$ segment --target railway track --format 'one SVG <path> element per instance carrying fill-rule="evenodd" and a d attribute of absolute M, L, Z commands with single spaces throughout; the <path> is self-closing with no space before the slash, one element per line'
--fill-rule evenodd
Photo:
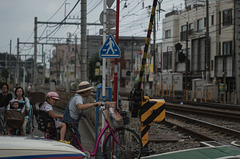
<path fill-rule="evenodd" d="M 232 141 L 239 140 L 240 138 L 240 131 L 239 131 L 222 126 L 218 125 L 208 122 L 201 120 L 196 119 L 182 115 L 167 111 L 166 110 L 167 116 L 166 121 L 171 123 L 178 127 L 181 127 L 187 129 L 189 133 L 190 132 L 193 133 L 202 135 L 204 141 L 205 139 L 212 140 L 213 140 L 221 142 L 225 142 L 230 144 Z"/>
<path fill-rule="evenodd" d="M 172 110 L 184 112 L 201 114 L 214 117 L 220 118 L 224 118 L 226 120 L 230 119 L 233 120 L 239 120 L 240 118 L 240 112 L 239 114 L 238 110 L 228 110 L 226 105 L 225 109 L 224 106 L 222 109 L 218 109 L 210 107 L 205 107 L 197 106 L 199 107 L 187 105 L 183 105 L 177 104 L 179 105 L 168 103 L 166 103 L 166 109 L 172 111 Z"/>

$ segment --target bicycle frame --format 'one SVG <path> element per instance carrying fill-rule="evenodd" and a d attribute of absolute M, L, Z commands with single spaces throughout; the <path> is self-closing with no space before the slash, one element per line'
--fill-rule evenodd
<path fill-rule="evenodd" d="M 110 134 L 112 134 L 114 138 L 114 140 L 117 144 L 123 148 L 124 148 L 118 141 L 113 131 L 113 130 L 110 125 L 109 122 L 105 116 L 104 114 L 105 121 L 106 123 L 104 127 L 101 131 L 97 138 L 94 149 L 91 153 L 89 150 L 84 150 L 79 141 L 76 134 L 74 134 L 74 136 L 79 146 L 81 151 L 86 152 L 88 152 L 90 155 L 90 159 L 92 156 L 96 156 L 97 154 L 98 147 L 101 139 L 104 134 L 108 128 L 109 130 L 110 128 L 110 131 L 106 136 L 104 139 L 103 145 L 105 145 L 105 142 L 107 138 Z"/>

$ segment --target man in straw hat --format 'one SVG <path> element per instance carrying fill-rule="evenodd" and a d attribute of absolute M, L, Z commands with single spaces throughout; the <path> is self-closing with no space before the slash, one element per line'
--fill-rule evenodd
<path fill-rule="evenodd" d="M 84 103 L 83 97 L 84 98 L 90 96 L 92 87 L 88 81 L 83 81 L 79 83 L 78 90 L 77 90 L 75 95 L 71 98 L 65 110 L 63 117 L 64 121 L 68 123 L 74 123 L 75 125 L 75 131 L 77 135 L 80 142 L 81 142 L 80 135 L 78 128 L 78 124 L 83 112 L 83 110 L 86 110 L 95 106 L 100 106 L 101 104 L 100 102 L 92 103 Z"/>

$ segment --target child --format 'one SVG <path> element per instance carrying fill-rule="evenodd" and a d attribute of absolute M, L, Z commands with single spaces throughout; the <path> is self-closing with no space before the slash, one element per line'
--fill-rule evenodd
<path fill-rule="evenodd" d="M 20 135 L 20 129 L 23 124 L 24 117 L 23 113 L 25 108 L 21 108 L 18 100 L 17 99 L 13 99 L 10 101 L 10 105 L 8 107 L 6 116 L 7 116 L 6 120 L 7 124 L 6 126 L 7 130 L 7 134 L 9 135 L 13 134 L 14 135 Z M 15 119 L 17 118 L 12 118 L 13 116 L 17 116 L 18 118 L 17 117 L 18 120 Z M 15 111 L 11 113 L 12 110 Z M 15 133 L 18 132 L 17 134 Z"/>
<path fill-rule="evenodd" d="M 40 110 L 42 110 L 48 113 L 48 115 L 54 119 L 56 128 L 60 128 L 60 141 L 63 142 L 68 143 L 68 142 L 64 140 L 64 139 L 66 132 L 66 124 L 63 122 L 61 122 L 57 119 L 62 118 L 63 118 L 63 115 L 59 115 L 54 113 L 53 108 L 53 107 L 56 103 L 56 101 L 60 100 L 58 94 L 55 92 L 49 92 L 48 94 L 47 92 L 46 101 L 40 106 Z"/>
<path fill-rule="evenodd" d="M 19 108 L 19 104 L 18 100 L 15 100 L 15 99 L 11 101 L 11 105 L 12 109 L 18 109 Z M 11 108 L 10 107 L 10 109 L 11 109 Z"/>

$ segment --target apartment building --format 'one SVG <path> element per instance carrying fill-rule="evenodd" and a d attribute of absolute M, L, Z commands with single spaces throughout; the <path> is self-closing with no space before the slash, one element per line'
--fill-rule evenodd
<path fill-rule="evenodd" d="M 68 45 L 56 45 L 55 48 L 52 53 L 52 57 L 50 61 L 50 80 L 55 80 L 57 85 L 66 85 L 67 81 L 71 83 L 72 82 L 80 78 L 80 45 L 70 44 Z"/>
<path fill-rule="evenodd" d="M 216 98 L 222 100 L 230 102 L 234 99 L 234 93 L 236 93 L 237 87 L 236 74 L 239 74 L 238 61 L 235 60 L 239 53 L 239 48 L 235 49 L 239 42 L 239 38 L 236 38 L 237 34 L 236 31 L 239 27 L 239 14 L 237 14 L 237 6 L 239 2 L 232 0 L 221 1 L 217 0 L 210 0 L 207 8 L 206 3 L 199 3 L 196 1 L 190 1 L 186 0 L 186 6 L 184 11 L 175 10 L 166 14 L 163 20 L 163 39 L 160 59 L 161 63 L 162 73 L 179 73 L 183 74 L 183 89 L 188 90 L 196 89 L 194 86 L 194 81 L 198 79 L 202 80 L 203 89 L 210 85 L 215 88 L 216 93 L 218 93 Z M 220 88 L 221 85 L 225 85 L 225 90 Z"/>
<path fill-rule="evenodd" d="M 57 84 L 65 85 L 67 81 L 67 74 L 68 76 L 68 81 L 75 81 L 75 79 L 80 79 L 81 68 L 80 61 L 81 56 L 80 53 L 80 44 L 77 44 L 77 51 L 76 49 L 76 45 L 72 44 L 67 45 L 55 45 L 55 49 L 52 53 L 51 63 L 50 70 L 50 80 L 55 80 Z M 135 56 L 141 51 L 141 47 L 145 44 L 146 37 L 135 37 L 119 37 L 119 46 L 121 53 L 121 58 L 119 59 L 120 63 L 120 83 L 122 87 L 131 87 L 131 80 L 133 81 L 137 74 L 132 70 L 135 70 L 135 64 L 134 66 Z M 87 35 L 87 64 L 89 61 L 95 54 L 99 54 L 99 52 L 103 44 L 103 37 L 99 36 Z M 109 78 L 107 82 L 113 81 L 113 76 L 114 70 L 113 63 L 109 63 L 111 64 L 107 68 L 107 74 Z M 87 72 L 89 73 L 88 67 Z M 68 60 L 68 65 L 67 63 Z M 75 72 L 76 69 L 76 74 Z"/>

